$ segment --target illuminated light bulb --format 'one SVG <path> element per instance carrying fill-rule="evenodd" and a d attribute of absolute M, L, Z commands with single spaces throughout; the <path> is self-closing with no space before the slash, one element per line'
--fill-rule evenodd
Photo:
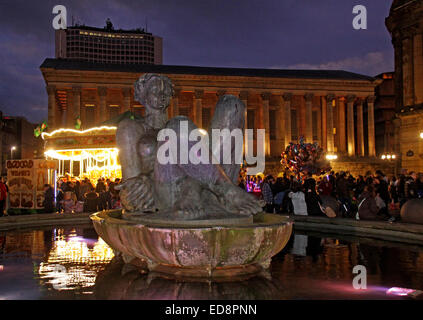
<path fill-rule="evenodd" d="M 207 135 L 208 134 L 206 130 L 201 128 L 200 127 L 199 132 L 203 135 Z"/>
<path fill-rule="evenodd" d="M 391 159 L 391 155 L 387 155 L 387 159 Z"/>
<path fill-rule="evenodd" d="M 392 155 L 392 159 L 395 159 L 396 157 L 396 155 Z"/>
<path fill-rule="evenodd" d="M 386 155 L 382 155 L 381 159 L 384 160 L 386 159 Z"/>

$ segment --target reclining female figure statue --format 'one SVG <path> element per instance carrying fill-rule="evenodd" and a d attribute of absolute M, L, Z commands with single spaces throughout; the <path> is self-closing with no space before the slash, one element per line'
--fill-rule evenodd
<path fill-rule="evenodd" d="M 175 164 L 162 164 L 158 161 L 157 150 L 164 142 L 158 142 L 157 137 L 160 130 L 165 128 L 173 129 L 177 136 L 179 146 L 181 137 L 179 133 L 181 123 L 188 124 L 188 132 L 198 128 L 188 117 L 180 116 L 174 117 L 168 121 L 167 108 L 173 93 L 173 85 L 168 77 L 155 74 L 143 74 L 135 84 L 135 99 L 145 106 L 145 117 L 138 119 L 125 119 L 120 122 L 117 130 L 116 137 L 122 169 L 123 183 L 116 188 L 120 190 L 120 195 L 123 206 L 128 211 L 143 214 L 152 213 L 173 219 L 186 220 L 223 218 L 236 215 L 249 216 L 262 212 L 262 202 L 235 185 L 239 173 L 240 165 L 235 163 L 235 147 L 231 151 L 232 155 L 231 164 L 218 165 L 212 163 L 212 152 L 211 151 L 209 164 L 183 164 L 179 161 Z M 244 104 L 236 96 L 226 95 L 219 98 L 209 130 L 209 137 L 212 129 L 222 129 L 226 128 L 231 131 L 236 128 L 244 130 Z M 188 151 L 197 142 L 189 141 Z"/>

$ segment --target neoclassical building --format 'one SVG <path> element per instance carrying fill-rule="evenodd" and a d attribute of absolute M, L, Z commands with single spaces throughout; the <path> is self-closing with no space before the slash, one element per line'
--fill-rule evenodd
<path fill-rule="evenodd" d="M 304 136 L 307 142 L 317 142 L 329 153 L 338 155 L 338 160 L 333 165 L 335 169 L 354 170 L 353 164 L 358 163 L 357 171 L 377 162 L 375 143 L 374 94 L 376 86 L 381 83 L 380 79 L 343 71 L 302 70 L 250 69 L 159 65 L 120 65 L 83 62 L 61 59 L 46 59 L 40 67 L 45 80 L 48 96 L 48 122 L 50 131 L 60 128 L 73 128 L 76 116 L 80 116 L 83 129 L 95 126 L 126 111 L 143 114 L 145 108 L 134 100 L 133 85 L 140 75 L 147 73 L 159 73 L 167 75 L 174 83 L 175 93 L 168 111 L 170 117 L 176 115 L 185 115 L 191 118 L 199 127 L 206 128 L 211 120 L 218 97 L 224 94 L 232 94 L 238 96 L 247 106 L 246 116 L 246 128 L 266 129 L 265 144 L 266 156 L 277 163 L 281 152 L 290 141 L 298 141 L 300 136 Z"/>
<path fill-rule="evenodd" d="M 423 139 L 419 136 L 423 131 L 423 2 L 414 0 L 394 0 L 390 10 L 390 13 L 386 20 L 386 25 L 392 37 L 392 42 L 395 52 L 395 101 L 396 117 L 394 121 L 395 139 L 395 148 L 400 160 L 397 164 L 402 168 L 423 172 Z"/>

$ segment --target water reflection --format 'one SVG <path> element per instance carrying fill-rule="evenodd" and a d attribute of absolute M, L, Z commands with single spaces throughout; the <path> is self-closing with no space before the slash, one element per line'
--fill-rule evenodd
<path fill-rule="evenodd" d="M 53 232 L 54 236 L 53 245 L 48 255 L 46 262 L 41 262 L 38 271 L 39 278 L 46 280 L 46 285 L 52 285 L 55 290 L 73 290 L 77 288 L 84 290 L 93 286 L 98 273 L 103 265 L 107 264 L 114 256 L 113 251 L 101 238 L 96 241 L 78 236 L 78 234 L 74 228 L 69 235 L 65 235 L 65 229 L 55 229 Z"/>
<path fill-rule="evenodd" d="M 247 280 L 234 282 L 185 282 L 178 280 L 166 279 L 153 274 L 142 275 L 136 270 L 126 265 L 118 258 L 114 258 L 113 252 L 89 225 L 76 228 L 59 228 L 51 230 L 37 230 L 0 234 L 0 299 L 376 299 L 399 298 L 394 296 L 387 296 L 386 291 L 392 287 L 397 287 L 418 289 L 423 289 L 423 248 L 418 246 L 406 246 L 363 238 L 333 237 L 329 235 L 296 232 L 284 250 L 273 259 L 270 272 Z M 368 274 L 368 290 L 359 291 L 352 288 L 353 267 L 359 264 L 366 266 Z"/>

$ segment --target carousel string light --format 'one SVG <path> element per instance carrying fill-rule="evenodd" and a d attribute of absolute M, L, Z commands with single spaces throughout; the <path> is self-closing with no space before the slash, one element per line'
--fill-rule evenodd
<path fill-rule="evenodd" d="M 78 130 L 66 128 L 57 129 L 50 133 L 46 132 L 42 132 L 41 136 L 44 140 L 47 135 L 47 137 L 51 137 L 59 133 L 68 133 L 85 134 L 93 131 L 108 130 L 115 130 L 118 128 L 114 126 L 102 126 L 100 127 L 94 127 L 89 129 L 83 130 Z"/>

